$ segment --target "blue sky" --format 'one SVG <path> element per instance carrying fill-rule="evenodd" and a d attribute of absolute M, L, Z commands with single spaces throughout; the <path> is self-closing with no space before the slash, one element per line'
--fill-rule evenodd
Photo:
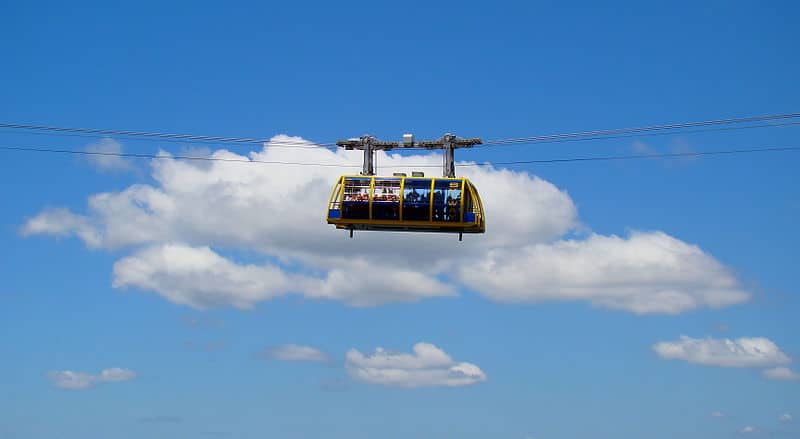
<path fill-rule="evenodd" d="M 796 152 L 687 159 L 516 166 L 511 170 L 457 168 L 476 182 L 487 205 L 488 233 L 458 243 L 449 237 L 359 233 L 354 241 L 324 223 L 320 194 L 327 195 L 338 171 L 236 164 L 202 166 L 141 160 L 98 163 L 75 157 L 1 151 L 0 242 L 0 438 L 279 437 L 559 438 L 800 436 L 800 381 L 765 377 L 765 371 L 783 367 L 798 374 L 800 350 L 796 275 L 800 197 Z M 396 3 L 277 4 L 147 3 L 125 5 L 54 3 L 4 5 L 0 20 L 0 41 L 5 61 L 0 72 L 0 121 L 262 138 L 285 135 L 322 142 L 369 133 L 391 140 L 411 131 L 419 138 L 436 138 L 446 131 L 489 139 L 798 111 L 797 5 L 791 3 L 705 2 L 575 4 L 568 7 L 542 3 Z M 463 161 L 509 161 L 597 155 L 795 146 L 800 127 L 783 127 L 477 149 L 457 155 Z M 121 149 L 126 152 L 196 152 L 357 164 L 358 155 L 214 144 L 204 145 L 30 134 L 0 129 L 0 146 Z M 380 157 L 379 164 L 439 163 L 440 157 Z M 464 362 L 480 372 L 453 373 Z"/>

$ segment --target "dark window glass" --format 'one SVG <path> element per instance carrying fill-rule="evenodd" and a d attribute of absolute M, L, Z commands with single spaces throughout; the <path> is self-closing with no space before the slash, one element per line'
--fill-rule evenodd
<path fill-rule="evenodd" d="M 433 221 L 448 222 L 461 222 L 461 192 L 462 180 L 436 179 L 433 194 Z"/>
<path fill-rule="evenodd" d="M 430 221 L 430 197 L 431 179 L 405 179 L 403 195 L 403 221 Z"/>
<path fill-rule="evenodd" d="M 465 190 L 463 194 L 464 198 L 464 212 L 471 212 L 473 211 L 472 198 L 469 190 Z"/>
<path fill-rule="evenodd" d="M 346 177 L 345 181 L 342 208 L 342 218 L 349 219 L 369 219 L 369 193 L 371 178 Z"/>
<path fill-rule="evenodd" d="M 473 201 L 470 189 L 473 186 L 469 185 L 465 185 L 465 189 L 463 193 L 464 200 L 463 215 L 463 222 L 474 222 L 475 220 Z"/>
<path fill-rule="evenodd" d="M 391 179 L 376 179 L 374 183 L 372 202 L 372 219 L 377 220 L 399 220 L 400 194 L 400 184 L 401 182 L 399 178 Z"/>

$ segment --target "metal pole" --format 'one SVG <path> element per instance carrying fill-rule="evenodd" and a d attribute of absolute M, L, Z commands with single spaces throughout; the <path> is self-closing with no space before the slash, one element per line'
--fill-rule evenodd
<path fill-rule="evenodd" d="M 454 150 L 453 146 L 453 142 L 456 136 L 452 134 L 448 133 L 442 137 L 443 147 L 443 177 L 450 178 L 455 178 Z"/>
<path fill-rule="evenodd" d="M 364 151 L 364 159 L 363 164 L 362 175 L 370 176 L 374 175 L 374 156 L 373 141 L 374 139 L 370 136 L 362 136 Z"/>

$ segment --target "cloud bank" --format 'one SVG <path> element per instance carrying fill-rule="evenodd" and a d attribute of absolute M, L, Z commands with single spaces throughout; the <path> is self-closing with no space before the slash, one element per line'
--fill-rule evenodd
<path fill-rule="evenodd" d="M 23 223 L 22 235 L 76 236 L 90 248 L 120 251 L 124 254 L 113 267 L 113 285 L 118 288 L 133 288 L 154 292 L 175 303 L 200 309 L 229 306 L 245 309 L 274 298 L 292 294 L 312 299 L 341 301 L 357 307 L 452 296 L 466 288 L 497 302 L 585 301 L 595 306 L 645 314 L 673 314 L 704 307 L 714 308 L 745 302 L 750 297 L 730 270 L 699 247 L 658 231 L 636 231 L 624 236 L 590 234 L 583 238 L 563 238 L 581 228 L 574 202 L 567 193 L 551 183 L 526 173 L 488 167 L 460 167 L 459 172 L 473 181 L 481 192 L 487 216 L 487 233 L 459 242 L 451 235 L 363 232 L 350 241 L 345 233 L 325 224 L 324 215 L 332 184 L 340 173 L 357 173 L 358 167 L 344 168 L 216 162 L 193 163 L 165 158 L 151 160 L 152 184 L 136 184 L 116 192 L 97 193 L 89 197 L 87 209 L 82 213 L 63 208 L 46 209 Z M 321 163 L 346 166 L 361 162 L 360 152 L 317 148 L 279 148 L 287 142 L 312 145 L 298 137 L 277 136 L 261 150 L 242 155 L 224 150 L 211 151 L 211 157 L 225 159 Z M 378 159 L 384 172 L 416 169 L 412 165 L 433 166 L 437 175 L 441 155 L 400 156 L 379 152 Z M 239 251 L 257 255 L 256 262 L 240 262 L 227 255 Z"/>
<path fill-rule="evenodd" d="M 354 348 L 347 352 L 345 367 L 352 378 L 359 381 L 393 387 L 432 387 L 439 386 L 456 387 L 472 385 L 486 380 L 487 376 L 478 366 L 466 362 L 457 363 L 446 353 L 432 344 L 423 342 L 413 345 L 413 353 L 395 353 L 389 352 L 379 347 L 371 354 L 363 354 Z"/>

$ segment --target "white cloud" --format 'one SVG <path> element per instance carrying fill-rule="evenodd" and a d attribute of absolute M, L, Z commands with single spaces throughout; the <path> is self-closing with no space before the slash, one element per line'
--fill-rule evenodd
<path fill-rule="evenodd" d="M 86 245 L 93 248 L 101 246 L 103 241 L 96 228 L 89 223 L 89 218 L 74 214 L 66 209 L 60 208 L 54 209 L 47 209 L 35 217 L 28 220 L 21 229 L 22 236 L 27 236 L 39 234 L 45 234 L 59 237 L 76 236 L 83 240 Z"/>
<path fill-rule="evenodd" d="M 123 149 L 122 144 L 111 138 L 104 138 L 96 142 L 88 145 L 85 150 L 90 154 L 86 156 L 90 164 L 97 169 L 101 171 L 126 171 L 134 168 L 132 164 L 124 158 L 115 154 L 123 153 Z"/>
<path fill-rule="evenodd" d="M 548 300 L 587 301 L 598 306 L 640 313 L 676 313 L 702 307 L 718 307 L 745 302 L 749 297 L 729 269 L 697 247 L 660 232 L 633 232 L 627 237 L 591 235 L 584 239 L 558 240 L 567 233 L 580 229 L 576 208 L 569 195 L 552 184 L 526 173 L 485 167 L 461 167 L 458 171 L 472 180 L 481 191 L 487 216 L 487 234 L 467 237 L 461 244 L 451 235 L 363 232 L 350 241 L 345 233 L 325 224 L 323 216 L 332 185 L 339 173 L 356 172 L 358 168 L 302 167 L 220 162 L 194 163 L 165 159 L 151 161 L 154 184 L 137 184 L 120 191 L 91 195 L 85 215 L 62 209 L 44 210 L 21 227 L 24 235 L 78 236 L 91 248 L 119 249 L 128 252 L 114 267 L 114 285 L 153 291 L 174 302 L 198 308 L 229 306 L 244 308 L 293 292 L 309 298 L 339 300 L 355 306 L 370 306 L 390 302 L 409 302 L 432 297 L 453 296 L 464 285 L 493 300 L 504 302 L 538 302 Z M 275 148 L 269 145 L 244 157 L 222 149 L 211 153 L 211 157 L 335 164 L 360 163 L 359 151 Z M 378 153 L 381 166 L 401 166 L 408 172 L 413 164 L 440 166 L 441 155 L 403 156 Z M 240 250 L 263 255 L 268 262 L 256 265 L 239 263 L 218 253 L 222 250 Z M 277 136 L 272 141 L 304 143 L 303 139 Z"/>
<path fill-rule="evenodd" d="M 443 351 L 430 343 L 418 343 L 413 346 L 413 353 L 392 353 L 378 347 L 372 354 L 365 355 L 355 349 L 350 349 L 346 355 L 346 367 L 351 377 L 360 381 L 394 387 L 419 387 L 442 386 L 454 387 L 470 385 L 487 380 L 487 375 L 477 366 L 470 363 L 457 363 L 453 360 Z"/>
<path fill-rule="evenodd" d="M 276 360 L 287 361 L 316 362 L 328 362 L 329 358 L 325 353 L 313 347 L 293 344 L 287 344 L 267 349 L 261 354 L 267 358 Z"/>
<path fill-rule="evenodd" d="M 745 434 L 749 434 L 754 433 L 757 431 L 755 427 L 749 425 L 744 427 L 740 430 L 740 433 Z"/>
<path fill-rule="evenodd" d="M 697 339 L 682 335 L 678 341 L 657 343 L 652 347 L 660 357 L 667 359 L 676 359 L 702 365 L 726 367 L 768 367 L 791 362 L 791 358 L 781 351 L 777 345 L 769 339 L 761 337 L 743 337 L 735 340 L 727 339 L 714 339 L 710 337 L 702 339 Z"/>
<path fill-rule="evenodd" d="M 289 273 L 272 264 L 252 265 L 237 264 L 221 256 L 207 247 L 192 247 L 182 244 L 166 244 L 145 248 L 115 263 L 113 286 L 118 288 L 132 286 L 157 292 L 174 303 L 188 305 L 200 309 L 226 305 L 248 309 L 258 302 L 291 293 L 302 294 L 309 298 L 342 300 L 353 305 L 360 306 L 393 301 L 409 301 L 425 297 L 448 296 L 454 294 L 453 288 L 429 275 L 392 267 L 370 266 L 363 261 L 355 261 L 347 267 L 330 270 L 323 278 Z"/>
<path fill-rule="evenodd" d="M 696 246 L 690 245 L 660 232 L 648 233 L 635 232 L 628 238 L 592 234 L 588 239 L 561 241 L 551 244 L 537 244 L 514 249 L 493 249 L 473 265 L 461 267 L 461 275 L 467 284 L 496 300 L 508 302 L 535 302 L 547 300 L 586 300 L 596 305 L 640 313 L 662 313 L 673 314 L 704 306 L 716 308 L 746 301 L 749 295 L 742 290 L 729 270 Z"/>
<path fill-rule="evenodd" d="M 779 421 L 784 422 L 790 422 L 792 421 L 792 417 L 790 414 L 786 413 L 787 414 L 781 414 L 783 415 L 779 416 Z"/>
<path fill-rule="evenodd" d="M 715 411 L 711 413 L 711 416 L 714 417 L 720 418 L 725 416 L 724 413 L 723 413 L 719 411 Z"/>
<path fill-rule="evenodd" d="M 102 370 L 97 379 L 101 382 L 117 382 L 126 381 L 134 379 L 136 375 L 133 371 L 125 369 L 119 368 L 112 368 L 108 369 Z"/>
<path fill-rule="evenodd" d="M 114 287 L 136 286 L 146 290 L 154 290 L 172 302 L 202 308 L 226 304 L 241 308 L 249 308 L 256 302 L 284 294 L 293 288 L 292 278 L 276 267 L 268 266 L 238 265 L 220 256 L 207 247 L 195 248 L 180 244 L 166 244 L 160 246 L 146 248 L 120 260 L 114 264 Z"/>
<path fill-rule="evenodd" d="M 800 380 L 800 375 L 787 367 L 777 367 L 768 369 L 763 372 L 763 375 L 767 378 L 771 380 L 794 381 Z"/>
<path fill-rule="evenodd" d="M 89 388 L 96 383 L 95 376 L 90 374 L 66 370 L 64 371 L 53 371 L 48 373 L 48 378 L 58 387 L 66 389 L 79 390 Z"/>
<path fill-rule="evenodd" d="M 92 374 L 81 372 L 76 372 L 67 370 L 61 371 L 50 371 L 47 376 L 55 386 L 65 389 L 74 390 L 80 390 L 87 389 L 101 383 L 129 381 L 135 378 L 136 374 L 131 370 L 119 368 L 103 369 L 99 374 Z"/>

